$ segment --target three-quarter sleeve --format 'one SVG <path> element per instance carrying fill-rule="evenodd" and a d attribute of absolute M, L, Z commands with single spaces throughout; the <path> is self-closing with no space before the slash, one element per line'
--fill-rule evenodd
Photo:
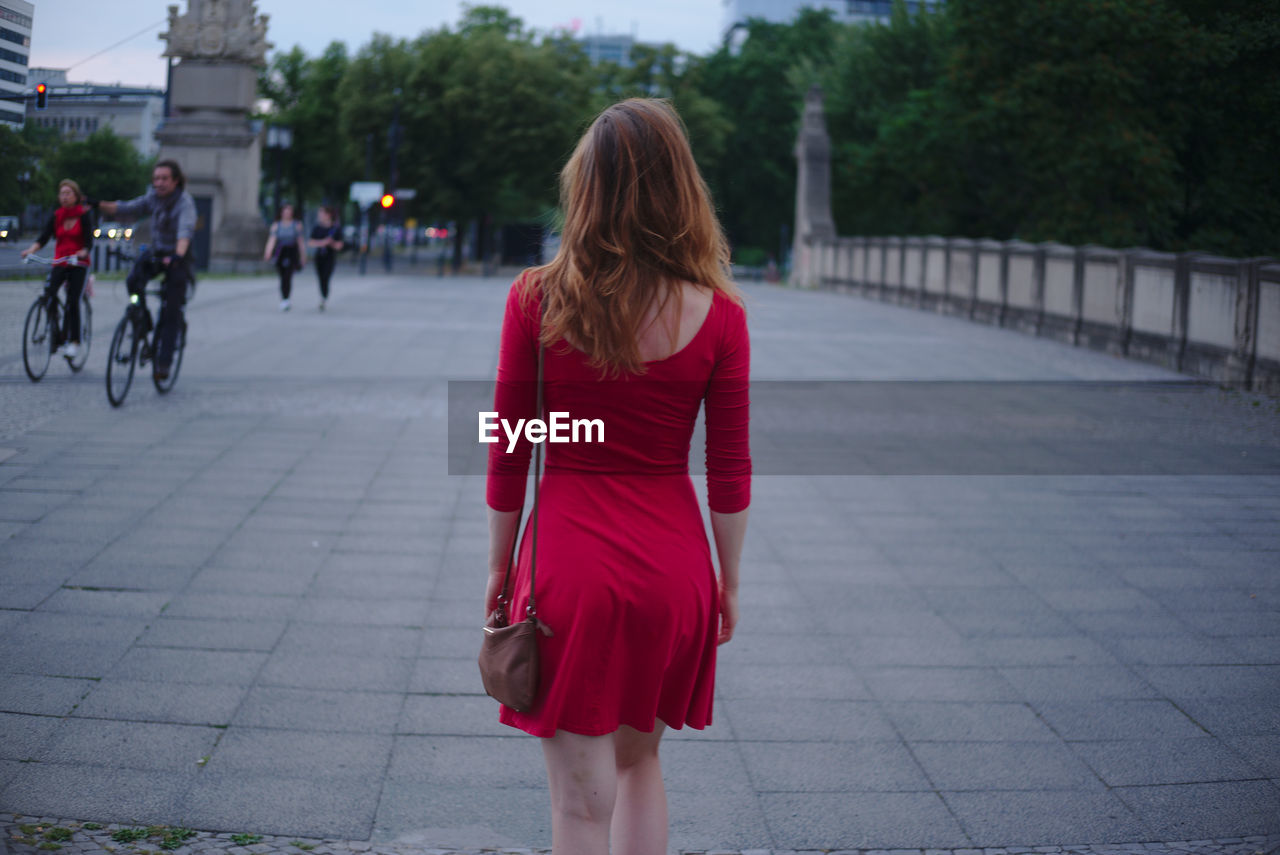
<path fill-rule="evenodd" d="M 503 320 L 494 397 L 494 409 L 500 418 L 514 425 L 520 419 L 530 419 L 536 417 L 536 406 L 538 306 L 536 300 L 524 305 L 522 296 L 527 280 L 523 274 L 510 288 Z M 508 441 L 500 428 L 498 434 L 499 441 L 489 446 L 486 491 L 487 505 L 497 511 L 515 511 L 523 506 L 532 445 L 522 437 L 511 452 L 507 453 Z"/>
<path fill-rule="evenodd" d="M 52 214 L 49 218 L 43 230 L 35 240 L 34 242 L 42 247 L 54 236 L 56 229 L 56 214 Z"/>
<path fill-rule="evenodd" d="M 705 402 L 706 446 L 706 470 L 708 505 L 713 512 L 734 513 L 746 509 L 750 503 L 751 481 L 751 462 L 749 436 L 749 394 L 750 348 L 745 312 L 739 304 L 729 299 L 717 298 L 716 308 L 724 308 L 720 341 L 715 365 L 708 384 Z"/>

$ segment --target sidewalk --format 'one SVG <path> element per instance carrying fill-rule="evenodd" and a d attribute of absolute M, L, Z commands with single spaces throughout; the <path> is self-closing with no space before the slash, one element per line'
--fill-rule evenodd
<path fill-rule="evenodd" d="M 754 375 L 763 381 L 990 381 L 1034 392 L 1029 398 L 951 396 L 936 423 L 918 409 L 920 383 L 864 384 L 873 397 L 828 424 L 801 431 L 764 406 L 754 438 L 759 466 L 744 566 L 741 634 L 721 652 L 715 726 L 663 743 L 674 849 L 692 851 L 1031 848 L 1201 840 L 1190 851 L 1274 851 L 1280 830 L 1280 489 L 1274 401 L 1223 393 L 1151 367 L 963 322 L 843 296 L 749 287 Z M 301 276 L 290 313 L 279 313 L 272 280 L 205 281 L 189 315 L 189 348 L 177 388 L 163 399 L 140 377 L 122 410 L 110 409 L 101 384 L 105 343 L 124 303 L 98 299 L 94 351 L 82 376 L 55 365 L 41 385 L 28 384 L 11 352 L 1 353 L 0 485 L 0 813 L 49 820 L 186 827 L 228 836 L 186 843 L 187 851 L 218 851 L 233 834 L 271 835 L 266 851 L 290 851 L 291 841 L 357 841 L 389 852 L 550 846 L 547 801 L 538 742 L 499 725 L 474 671 L 486 539 L 482 478 L 447 475 L 447 381 L 491 378 L 506 281 L 376 276 L 337 278 L 327 313 L 316 312 L 312 280 Z M 844 442 L 853 461 L 871 445 L 930 456 L 918 473 L 792 474 L 782 451 Z M 1037 451 L 1056 430 L 1079 436 L 1083 469 L 1038 468 L 1067 458 Z M 1000 474 L 956 434 L 977 425 L 1010 444 L 980 451 L 1025 467 Z M 1 329 L 19 329 L 10 302 L 0 302 Z"/>

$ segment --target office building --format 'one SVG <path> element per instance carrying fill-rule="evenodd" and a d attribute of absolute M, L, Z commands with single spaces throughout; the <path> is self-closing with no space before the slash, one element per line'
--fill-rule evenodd
<path fill-rule="evenodd" d="M 580 38 L 579 42 L 593 65 L 603 61 L 608 61 L 623 67 L 632 67 L 631 51 L 636 42 L 632 35 L 587 35 Z"/>
<path fill-rule="evenodd" d="M 65 70 L 34 68 L 30 70 L 28 93 L 41 81 L 48 86 L 48 108 L 43 111 L 35 111 L 34 97 L 27 101 L 27 120 L 39 126 L 57 128 L 64 139 L 79 140 L 102 128 L 108 128 L 117 135 L 129 139 L 142 156 L 148 158 L 156 156 L 160 148 L 154 134 L 164 117 L 165 90 L 152 88 L 68 82 Z"/>
<path fill-rule="evenodd" d="M 0 121 L 12 127 L 21 127 L 24 121 L 25 111 L 24 101 L 28 86 L 28 69 L 34 5 L 24 0 L 0 0 Z"/>
<path fill-rule="evenodd" d="M 890 16 L 893 4 L 892 0 L 724 0 L 725 7 L 723 33 L 727 38 L 750 18 L 758 18 L 777 23 L 785 23 L 794 19 L 803 7 L 831 11 L 836 20 L 848 23 L 887 22 Z M 945 0 L 907 0 L 907 11 L 914 13 L 922 9 L 931 10 L 941 5 Z"/>

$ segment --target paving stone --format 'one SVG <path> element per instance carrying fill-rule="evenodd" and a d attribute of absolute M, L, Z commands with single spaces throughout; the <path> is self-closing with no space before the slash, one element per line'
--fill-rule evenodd
<path fill-rule="evenodd" d="M 223 280 L 190 317 L 199 343 L 173 396 L 141 394 L 118 412 L 103 407 L 98 384 L 0 384 L 0 433 L 19 452 L 0 466 L 0 753 L 0 783 L 0 804 L 44 817 L 198 824 L 206 830 L 180 851 L 295 852 L 293 833 L 317 841 L 316 852 L 428 853 L 543 852 L 550 841 L 548 799 L 538 742 L 501 725 L 474 678 L 476 606 L 487 548 L 482 477 L 449 477 L 441 415 L 448 378 L 488 376 L 508 281 L 351 274 L 343 267 L 330 313 L 275 313 L 271 277 Z M 738 637 L 718 653 L 715 726 L 671 732 L 663 748 L 674 850 L 762 855 L 966 850 L 962 855 L 1143 855 L 1160 852 L 1248 855 L 1280 848 L 1280 836 L 1243 844 L 1241 834 L 1268 829 L 1274 735 L 1280 727 L 1275 566 L 1280 479 L 1259 475 L 1055 476 L 831 476 L 770 475 L 769 433 L 760 434 Z M 1271 427 L 1240 420 L 1216 389 L 1159 369 L 965 321 L 833 294 L 749 286 L 756 374 L 773 378 L 1074 381 L 988 384 L 1014 412 L 1066 412 L 1102 425 L 1125 419 L 1124 437 L 1098 465 L 1150 457 L 1146 426 L 1195 425 L 1197 460 L 1213 435 L 1271 444 Z M 934 467 L 956 448 L 953 415 L 991 427 L 981 398 L 917 384 L 948 427 L 919 456 Z M 864 411 L 909 440 L 922 424 L 900 406 Z M 1251 776 L 1250 780 L 1155 784 L 1214 775 Z M 105 850 L 80 829 L 74 853 Z M 1104 407 L 1069 409 L 1102 389 Z M 863 383 L 872 396 L 902 393 L 887 384 Z M 264 839 L 239 847 L 230 834 L 253 831 Z M 987 466 L 1011 454 L 993 445 Z"/>

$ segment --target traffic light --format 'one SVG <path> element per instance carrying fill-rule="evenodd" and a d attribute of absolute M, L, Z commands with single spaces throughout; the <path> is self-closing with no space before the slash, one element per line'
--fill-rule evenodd
<path fill-rule="evenodd" d="M 388 193 L 383 195 L 380 200 L 380 204 L 383 209 L 389 209 L 394 204 L 395 200 L 394 195 Z"/>
<path fill-rule="evenodd" d="M 36 85 L 36 110 L 44 110 L 47 108 L 48 96 L 47 85 L 42 82 Z"/>

